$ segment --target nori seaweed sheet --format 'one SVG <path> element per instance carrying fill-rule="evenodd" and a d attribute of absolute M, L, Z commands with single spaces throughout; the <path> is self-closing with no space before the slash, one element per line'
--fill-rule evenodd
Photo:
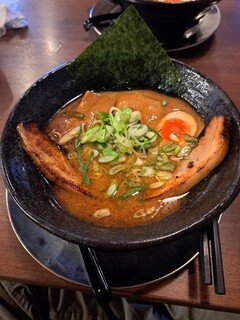
<path fill-rule="evenodd" d="M 144 21 L 139 15 L 133 6 L 129 6 L 110 27 L 105 30 L 102 35 L 98 38 L 68 66 L 68 71 L 78 82 L 82 89 L 123 90 L 130 88 L 143 88 L 156 89 L 167 93 L 178 94 L 182 89 L 180 76 L 174 64 Z"/>

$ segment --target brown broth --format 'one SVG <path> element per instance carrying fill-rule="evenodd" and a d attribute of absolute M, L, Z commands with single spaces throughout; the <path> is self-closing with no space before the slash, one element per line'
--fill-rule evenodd
<path fill-rule="evenodd" d="M 110 182 L 109 176 L 102 174 L 95 174 L 93 167 L 89 171 L 91 179 L 91 191 L 96 194 L 96 198 L 70 192 L 63 189 L 55 185 L 53 188 L 57 199 L 67 212 L 81 219 L 94 224 L 111 227 L 131 227 L 156 221 L 175 211 L 181 204 L 184 200 L 184 198 L 167 201 L 156 198 L 148 200 L 141 200 L 139 194 L 133 195 L 123 200 L 104 196 L 107 188 Z M 99 111 L 108 111 L 111 106 L 115 105 L 121 108 L 127 105 L 131 108 L 140 111 L 142 115 L 142 122 L 153 128 L 157 129 L 160 119 L 165 115 L 173 111 L 178 110 L 184 111 L 193 116 L 197 124 L 197 136 L 203 130 L 204 124 L 201 118 L 196 112 L 188 103 L 181 99 L 168 96 L 164 94 L 148 90 L 117 92 L 105 92 L 99 93 L 100 97 L 97 102 L 93 100 L 91 107 L 85 105 L 83 96 L 72 101 L 59 112 L 54 117 L 49 123 L 46 129 L 47 134 L 58 143 L 59 136 L 66 132 L 70 128 L 80 124 L 83 120 L 88 126 L 92 121 L 94 112 Z M 83 119 L 75 119 L 71 117 L 66 117 L 67 113 L 77 110 L 84 112 L 87 116 Z M 65 151 L 70 152 L 74 151 L 72 141 L 64 145 Z M 71 161 L 76 170 L 80 170 L 77 159 Z M 111 180 L 116 179 L 121 180 L 121 174 L 117 174 L 116 177 L 110 177 Z M 110 166 L 107 163 L 104 170 L 109 170 Z M 83 161 L 86 161 L 86 156 Z"/>
<path fill-rule="evenodd" d="M 156 221 L 175 211 L 184 200 L 185 199 L 174 200 L 176 201 L 165 202 L 161 200 L 155 199 L 144 201 L 139 201 L 137 197 L 132 197 L 122 201 L 115 201 L 108 199 L 98 199 L 89 197 L 82 194 L 77 194 L 64 190 L 57 186 L 54 186 L 55 195 L 58 200 L 65 210 L 74 216 L 93 224 L 110 227 L 132 227 Z M 103 209 L 107 209 L 112 213 L 108 216 L 101 216 L 98 212 Z"/>

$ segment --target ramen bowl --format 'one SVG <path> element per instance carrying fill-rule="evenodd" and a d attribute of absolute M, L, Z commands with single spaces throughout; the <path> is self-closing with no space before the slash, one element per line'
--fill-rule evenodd
<path fill-rule="evenodd" d="M 175 45 L 182 42 L 189 29 L 197 25 L 213 5 L 217 4 L 221 0 L 189 0 L 174 2 L 177 0 L 171 2 L 160 0 L 118 0 L 118 1 L 123 9 L 127 8 L 129 5 L 133 5 L 148 25 L 154 34 L 158 39 L 161 42 L 166 46 Z M 192 36 L 194 36 L 194 32 L 191 32 Z"/>
<path fill-rule="evenodd" d="M 127 250 L 146 247 L 155 246 L 172 241 L 201 228 L 208 224 L 225 210 L 232 202 L 239 192 L 240 178 L 240 118 L 238 110 L 223 90 L 206 77 L 190 67 L 180 62 L 174 61 L 175 66 L 181 75 L 186 89 L 181 97 L 192 105 L 201 116 L 207 124 L 214 115 L 221 114 L 228 118 L 231 124 L 229 150 L 223 162 L 208 176 L 194 187 L 185 198 L 185 202 L 173 213 L 156 222 L 134 227 L 102 227 L 85 222 L 69 214 L 56 200 L 51 185 L 41 173 L 23 149 L 16 131 L 16 127 L 20 122 L 35 121 L 40 128 L 44 128 L 53 115 L 63 106 L 83 92 L 76 80 L 72 78 L 67 69 L 68 64 L 63 65 L 51 71 L 36 82 L 24 93 L 12 111 L 6 123 L 1 140 L 1 168 L 7 189 L 16 203 L 25 214 L 41 227 L 63 239 L 84 246 L 107 250 Z M 126 90 L 130 86 L 134 89 L 134 83 L 119 85 L 118 90 Z M 98 91 L 103 90 L 101 82 L 97 82 L 93 90 Z"/>

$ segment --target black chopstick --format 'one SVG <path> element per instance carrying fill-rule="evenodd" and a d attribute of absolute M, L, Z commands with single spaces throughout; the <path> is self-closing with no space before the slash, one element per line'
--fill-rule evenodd
<path fill-rule="evenodd" d="M 200 246 L 199 251 L 200 257 L 201 280 L 203 284 L 207 284 L 208 285 L 212 284 L 212 270 L 213 272 L 214 284 L 215 294 L 225 294 L 224 274 L 223 269 L 221 249 L 219 232 L 218 223 L 218 218 L 212 222 L 208 228 L 207 227 L 202 230 L 200 234 Z M 211 251 L 210 248 L 210 243 L 211 245 Z"/>
<path fill-rule="evenodd" d="M 213 265 L 214 283 L 215 289 L 215 293 L 220 294 L 225 294 L 224 274 L 223 269 L 222 257 L 220 241 L 219 230 L 218 221 L 214 220 L 212 224 L 211 241 L 212 255 Z"/>
<path fill-rule="evenodd" d="M 209 242 L 208 233 L 208 232 L 207 228 L 204 228 L 200 234 L 200 258 L 201 278 L 202 283 L 205 284 L 211 285 L 212 283 L 211 261 Z"/>
<path fill-rule="evenodd" d="M 104 274 L 100 265 L 94 249 L 89 247 L 79 247 L 83 258 L 84 262 L 89 278 L 90 282 L 96 298 L 98 302 L 101 306 L 107 305 L 112 299 L 112 295 L 111 290 L 105 278 Z"/>

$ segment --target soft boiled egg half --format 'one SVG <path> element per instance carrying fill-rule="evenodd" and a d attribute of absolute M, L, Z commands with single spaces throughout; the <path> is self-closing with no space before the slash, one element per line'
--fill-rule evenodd
<path fill-rule="evenodd" d="M 193 136 L 196 134 L 197 130 L 197 124 L 193 116 L 190 114 L 186 112 L 178 110 L 171 112 L 166 115 L 160 120 L 159 127 L 160 128 L 159 132 L 162 138 L 166 141 L 174 141 L 178 143 L 184 142 L 184 134 L 189 134 L 187 135 Z"/>

